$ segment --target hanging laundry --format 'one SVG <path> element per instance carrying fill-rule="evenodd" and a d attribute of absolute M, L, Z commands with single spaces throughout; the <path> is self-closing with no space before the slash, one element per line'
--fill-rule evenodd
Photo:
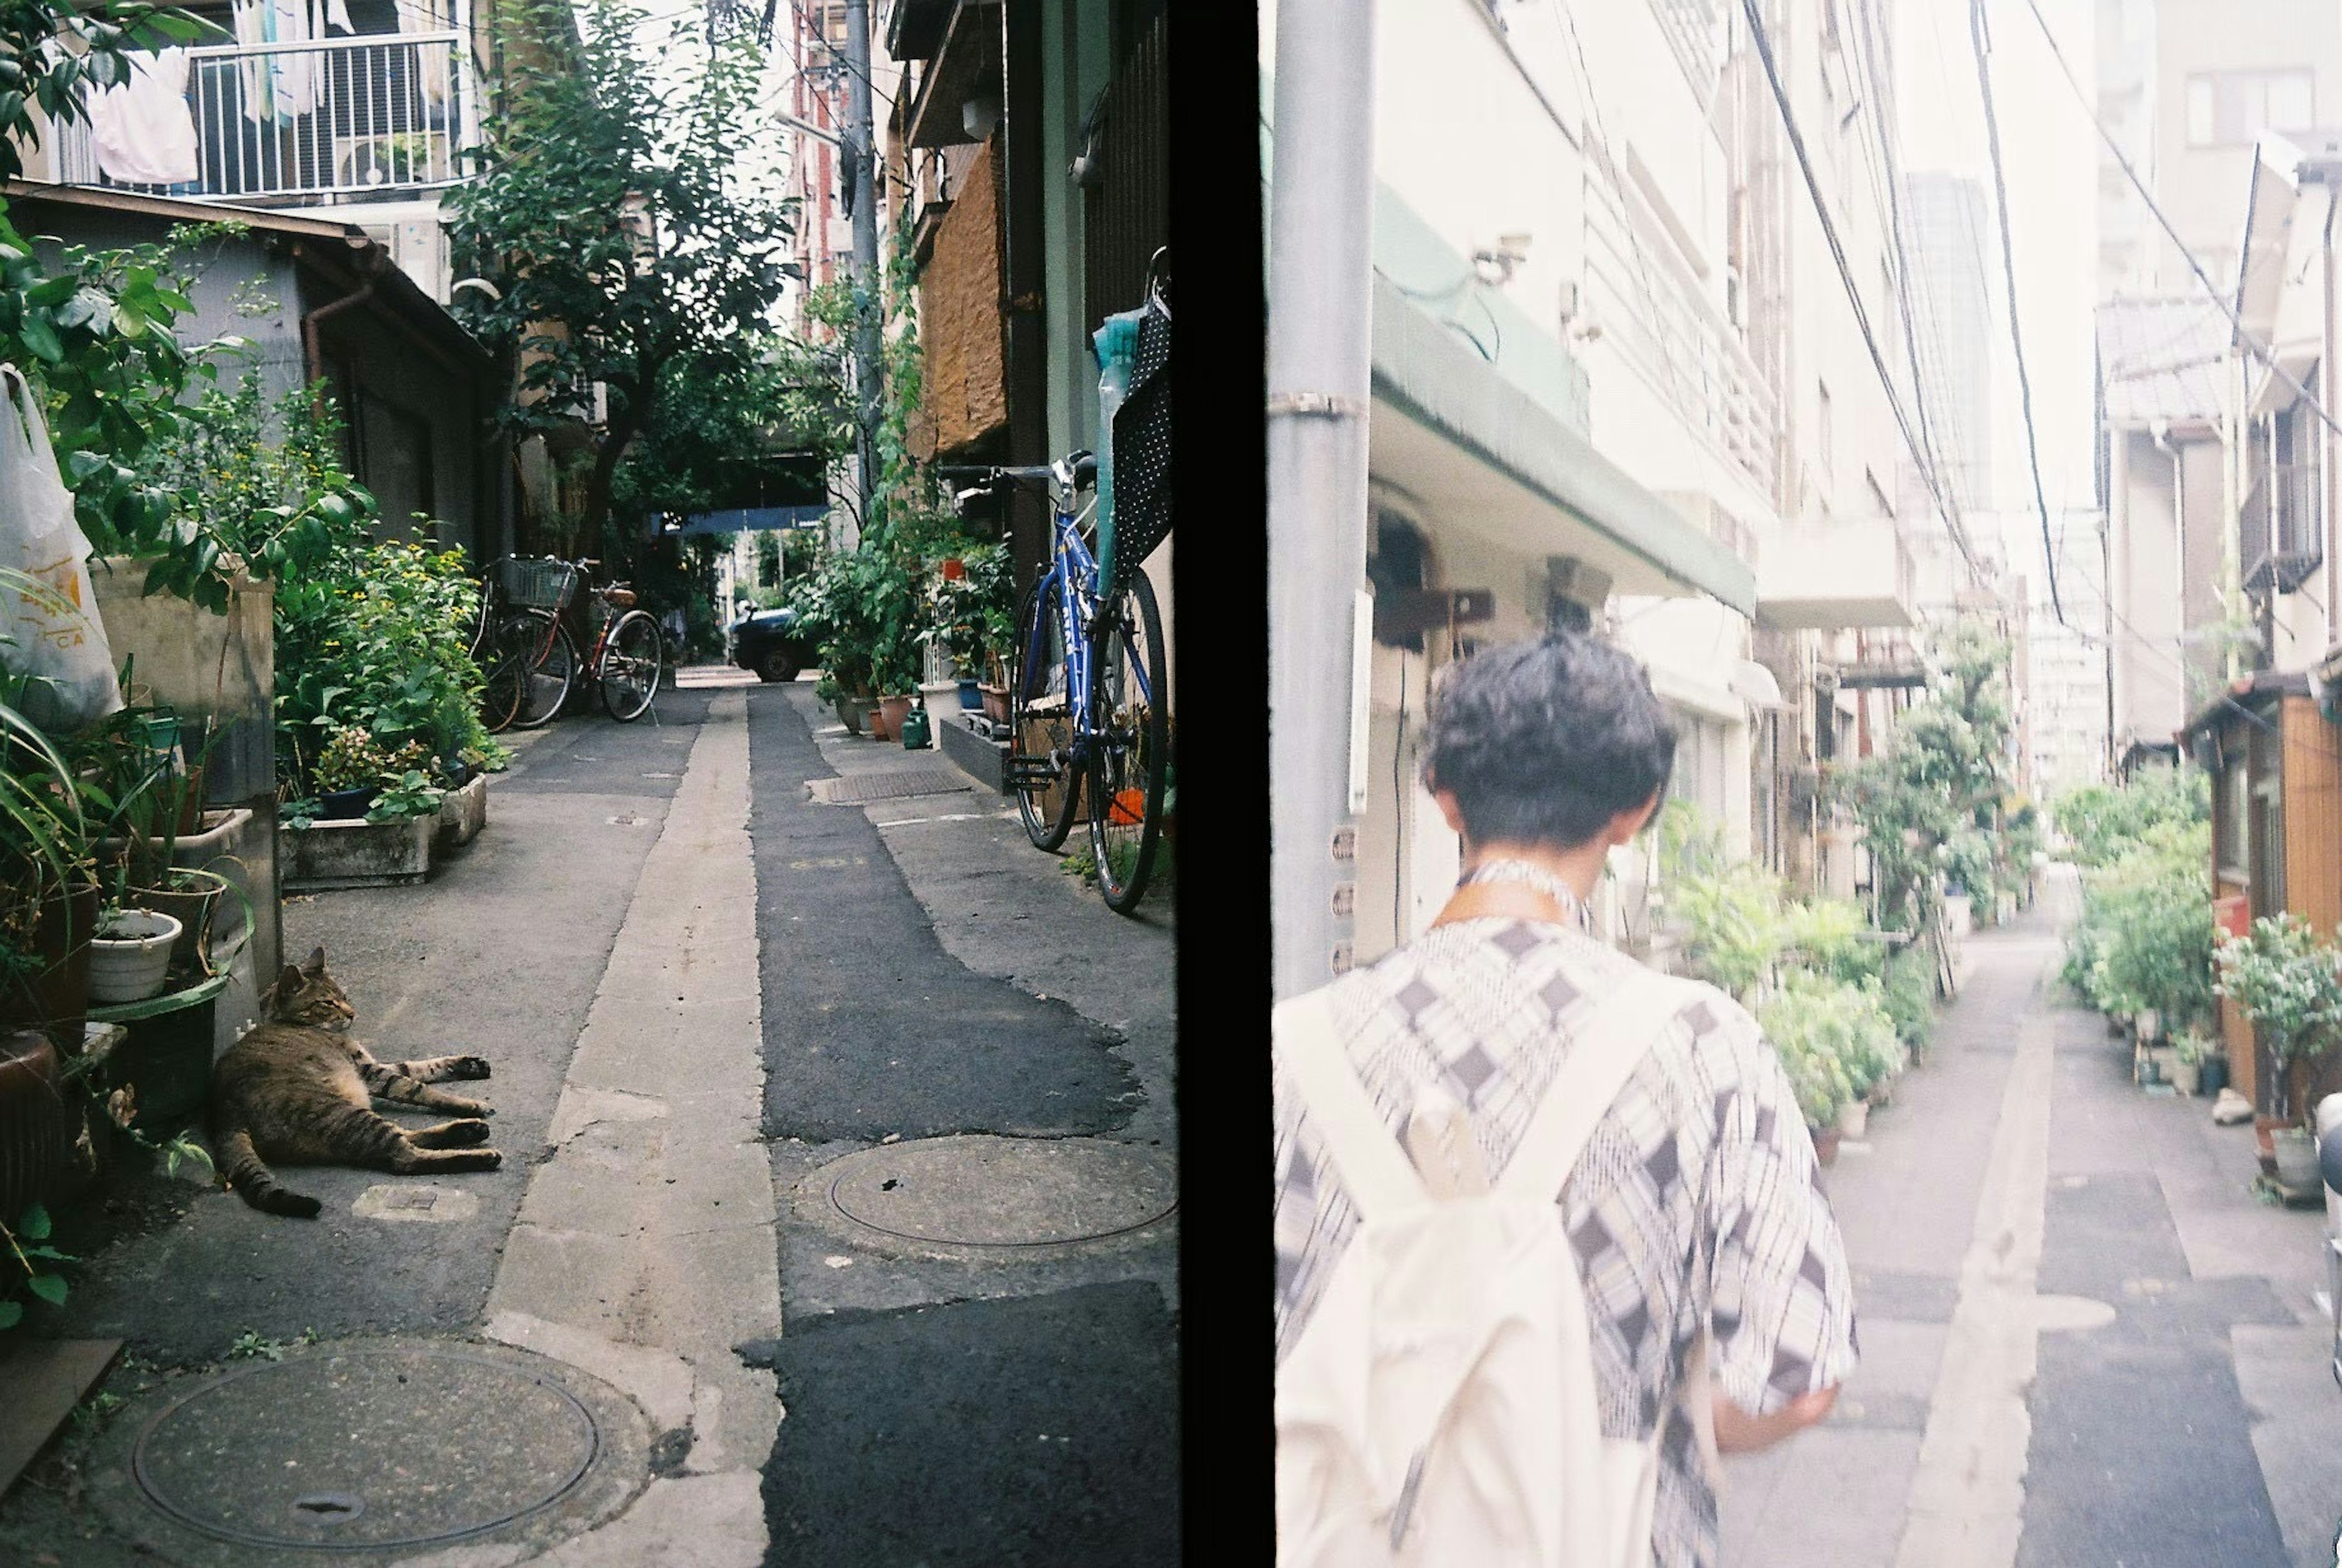
<path fill-rule="evenodd" d="M 271 91 L 273 70 L 265 55 L 247 55 L 240 67 L 245 116 L 257 125 L 275 117 Z M 265 0 L 235 0 L 232 10 L 233 29 L 239 45 L 249 52 L 270 41 L 270 14 Z"/>
<path fill-rule="evenodd" d="M 166 48 L 151 56 L 125 55 L 130 73 L 127 82 L 92 93 L 86 102 L 98 165 L 103 175 L 117 184 L 177 185 L 199 180 L 200 171 L 195 129 L 186 97 L 190 65 L 185 48 Z"/>

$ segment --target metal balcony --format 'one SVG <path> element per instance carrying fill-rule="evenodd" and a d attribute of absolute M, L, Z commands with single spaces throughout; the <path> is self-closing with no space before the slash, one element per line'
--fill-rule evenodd
<path fill-rule="evenodd" d="M 2299 588 L 2324 564 L 2319 474 L 2314 464 L 2276 464 L 2259 475 L 2239 513 L 2239 555 L 2247 591 L 2290 593 Z"/>
<path fill-rule="evenodd" d="M 188 99 L 196 135 L 199 188 L 168 194 L 250 205 L 405 195 L 454 184 L 464 176 L 458 155 L 475 142 L 471 64 L 460 33 L 451 31 L 355 37 L 268 45 L 191 48 Z M 118 183 L 103 174 L 88 125 L 52 125 L 59 183 L 162 194 L 165 187 Z"/>

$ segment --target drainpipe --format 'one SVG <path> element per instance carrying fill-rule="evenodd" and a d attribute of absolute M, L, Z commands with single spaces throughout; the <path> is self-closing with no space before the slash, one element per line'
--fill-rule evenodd
<path fill-rule="evenodd" d="M 1356 883 L 1356 815 L 1363 806 L 1364 644 L 1372 618 L 1365 586 L 1372 257 L 1375 0 L 1282 0 L 1277 12 L 1269 242 L 1267 401 L 1273 950 L 1275 994 L 1280 1001 L 1323 985 L 1350 965 Z"/>
<path fill-rule="evenodd" d="M 315 390 L 325 376 L 321 343 L 321 325 L 338 314 L 366 304 L 375 295 L 375 282 L 388 265 L 388 258 L 379 246 L 369 245 L 358 258 L 358 268 L 363 281 L 356 291 L 304 315 L 301 325 L 307 375 L 319 413 L 325 413 L 322 391 Z"/>

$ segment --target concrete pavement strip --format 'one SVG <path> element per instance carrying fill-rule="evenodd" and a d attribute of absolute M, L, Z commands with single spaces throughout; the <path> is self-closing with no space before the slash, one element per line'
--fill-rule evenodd
<path fill-rule="evenodd" d="M 582 1368 L 636 1397 L 680 1463 L 656 1478 L 624 1514 L 537 1559 L 555 1568 L 753 1568 L 767 1551 L 759 1480 L 782 1414 L 772 1372 L 744 1367 L 732 1347 L 781 1333 L 776 1203 L 756 1118 L 764 1098 L 760 998 L 756 983 L 756 877 L 748 834 L 749 766 L 745 695 L 727 690 L 715 695 L 657 843 L 652 849 L 566 1076 L 551 1129 L 552 1154 L 534 1174 L 487 1303 L 486 1334 Z M 432 1558 L 434 1568 L 494 1568 L 500 1549 L 485 1546 Z"/>

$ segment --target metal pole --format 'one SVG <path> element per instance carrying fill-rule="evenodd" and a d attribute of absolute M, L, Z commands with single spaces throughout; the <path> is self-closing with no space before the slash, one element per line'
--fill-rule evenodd
<path fill-rule="evenodd" d="M 846 0 L 846 58 L 849 110 L 845 148 L 853 171 L 854 206 L 851 215 L 856 289 L 861 297 L 854 347 L 858 412 L 857 452 L 862 518 L 867 519 L 879 482 L 876 448 L 883 398 L 882 323 L 886 306 L 886 290 L 879 262 L 877 219 L 878 188 L 875 150 L 868 0 Z"/>
<path fill-rule="evenodd" d="M 1353 778 L 1354 706 L 1361 697 L 1356 623 L 1365 585 L 1374 172 L 1374 0 L 1286 0 L 1278 5 L 1269 225 L 1267 456 L 1268 460 L 1273 984 L 1279 1000 L 1319 987 L 1349 965 L 1356 859 Z"/>

